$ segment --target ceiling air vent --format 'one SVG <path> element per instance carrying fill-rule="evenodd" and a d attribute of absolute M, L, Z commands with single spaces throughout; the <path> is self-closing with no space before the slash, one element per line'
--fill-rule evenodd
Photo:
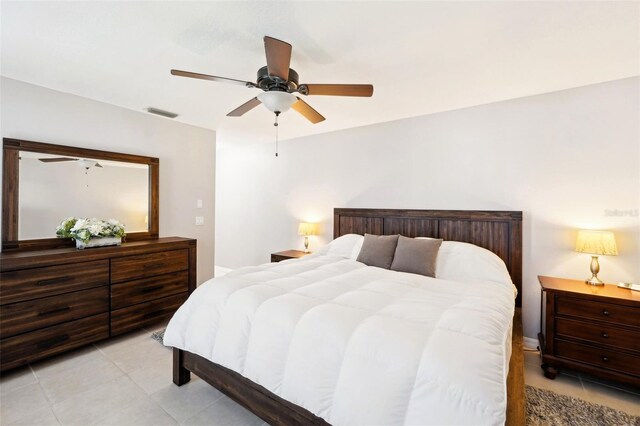
<path fill-rule="evenodd" d="M 147 112 L 165 117 L 173 119 L 177 117 L 179 115 L 178 114 L 171 112 L 151 107 L 149 107 L 145 109 Z"/>

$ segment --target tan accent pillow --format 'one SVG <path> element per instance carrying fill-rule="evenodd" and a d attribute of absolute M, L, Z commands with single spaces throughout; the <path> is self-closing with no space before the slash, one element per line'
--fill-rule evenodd
<path fill-rule="evenodd" d="M 436 261 L 439 249 L 443 239 L 417 239 L 400 236 L 397 245 L 390 269 L 395 271 L 413 273 L 435 278 Z"/>
<path fill-rule="evenodd" d="M 365 234 L 363 244 L 357 259 L 358 262 L 361 262 L 369 266 L 373 266 L 388 269 L 392 263 L 399 235 L 379 236 L 369 234 Z"/>

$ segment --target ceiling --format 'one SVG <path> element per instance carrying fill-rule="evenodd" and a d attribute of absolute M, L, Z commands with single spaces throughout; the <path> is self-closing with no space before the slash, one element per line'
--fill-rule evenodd
<path fill-rule="evenodd" d="M 292 66 L 300 75 L 300 83 L 372 83 L 376 87 L 373 98 L 307 97 L 306 101 L 328 119 L 315 126 L 291 110 L 280 117 L 280 139 L 326 132 L 586 85 L 640 74 L 640 2 L 267 2 L 1 2 L 2 47 L 1 75 L 140 111 L 150 106 L 179 113 L 178 121 L 217 130 L 217 139 L 220 146 L 236 146 L 274 140 L 273 115 L 260 106 L 240 118 L 228 118 L 225 114 L 259 93 L 255 89 L 171 76 L 168 70 L 175 68 L 245 80 L 255 80 L 255 72 L 265 64 L 262 37 L 267 34 L 293 44 Z"/>

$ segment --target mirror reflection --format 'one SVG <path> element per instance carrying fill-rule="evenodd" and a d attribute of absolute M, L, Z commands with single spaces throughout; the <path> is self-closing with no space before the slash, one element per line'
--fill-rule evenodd
<path fill-rule="evenodd" d="M 19 170 L 19 239 L 55 238 L 55 229 L 65 219 L 71 216 L 108 219 L 115 218 L 124 224 L 127 233 L 148 231 L 149 167 L 144 164 L 59 156 L 32 152 L 21 151 Z"/>

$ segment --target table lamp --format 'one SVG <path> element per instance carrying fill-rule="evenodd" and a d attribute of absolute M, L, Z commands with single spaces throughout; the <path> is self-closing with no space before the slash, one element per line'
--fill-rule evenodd
<path fill-rule="evenodd" d="M 305 246 L 304 253 L 309 253 L 310 252 L 308 247 L 309 243 L 308 236 L 313 235 L 317 235 L 318 231 L 318 227 L 316 223 L 312 223 L 300 222 L 298 229 L 298 235 L 304 236 L 304 248 Z"/>
<path fill-rule="evenodd" d="M 597 276 L 600 269 L 598 259 L 598 255 L 618 255 L 618 252 L 613 232 L 607 231 L 579 230 L 575 250 L 578 252 L 591 254 L 592 258 L 590 268 L 592 274 L 591 278 L 585 281 L 587 284 L 599 286 L 604 284 Z"/>

